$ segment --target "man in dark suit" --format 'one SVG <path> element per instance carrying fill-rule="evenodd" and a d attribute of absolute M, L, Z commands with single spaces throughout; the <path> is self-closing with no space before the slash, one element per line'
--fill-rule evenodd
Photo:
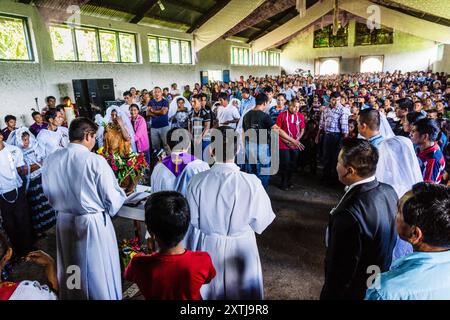
<path fill-rule="evenodd" d="M 366 290 L 372 283 L 369 278 L 375 271 L 384 272 L 388 270 L 391 263 L 393 249 L 396 242 L 395 216 L 397 207 L 397 196 L 395 191 L 391 186 L 378 182 L 375 177 L 376 167 L 378 160 L 378 150 L 367 141 L 360 139 L 345 140 L 338 158 L 337 170 L 340 181 L 346 185 L 346 192 L 336 208 L 331 211 L 327 234 L 327 250 L 325 262 L 325 282 L 321 294 L 321 299 L 364 299 Z"/>

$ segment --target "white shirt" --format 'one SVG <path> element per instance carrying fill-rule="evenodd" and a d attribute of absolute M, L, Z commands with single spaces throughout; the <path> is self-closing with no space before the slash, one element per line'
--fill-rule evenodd
<path fill-rule="evenodd" d="M 4 148 L 0 152 L 0 194 L 4 194 L 12 191 L 16 189 L 21 187 L 23 182 L 18 173 L 17 168 L 25 165 L 23 158 L 23 153 L 18 147 L 4 143 Z"/>
<path fill-rule="evenodd" d="M 36 138 L 38 142 L 43 148 L 45 152 L 45 159 L 49 155 L 55 151 L 59 149 L 66 148 L 69 144 L 69 136 L 68 129 L 64 127 L 59 126 L 56 131 L 46 130 L 41 130 Z"/>
<path fill-rule="evenodd" d="M 361 180 L 350 185 L 345 187 L 345 190 L 347 194 L 352 188 L 353 188 L 358 185 L 374 181 L 375 179 L 375 175 L 368 178 Z"/>
<path fill-rule="evenodd" d="M 230 104 L 228 104 L 227 107 L 219 106 L 217 112 L 217 118 L 219 122 L 219 126 L 225 125 L 223 123 L 227 121 L 240 119 L 240 115 L 238 109 L 233 106 Z M 235 129 L 236 127 L 236 123 L 231 123 L 227 125 Z"/>

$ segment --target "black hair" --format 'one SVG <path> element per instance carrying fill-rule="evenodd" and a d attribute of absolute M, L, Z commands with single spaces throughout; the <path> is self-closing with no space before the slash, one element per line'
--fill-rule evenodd
<path fill-rule="evenodd" d="M 228 160 L 232 160 L 236 156 L 238 149 L 238 136 L 233 128 L 229 126 L 221 126 L 216 129 L 212 130 L 211 142 L 214 147 L 214 156 L 218 162 L 225 162 Z M 221 143 L 217 142 L 216 144 L 216 139 L 221 139 Z"/>
<path fill-rule="evenodd" d="M 428 134 L 429 136 L 429 140 L 432 141 L 436 141 L 440 130 L 439 126 L 436 120 L 432 119 L 425 118 L 419 120 L 414 123 L 414 125 L 419 133 L 421 135 Z"/>
<path fill-rule="evenodd" d="M 41 115 L 41 113 L 37 111 L 34 111 L 32 114 L 32 116 L 33 120 L 36 115 Z"/>
<path fill-rule="evenodd" d="M 45 100 L 46 102 L 47 104 L 51 98 L 52 99 L 56 100 L 57 99 L 53 96 L 47 96 Z"/>
<path fill-rule="evenodd" d="M 55 109 L 49 109 L 45 114 L 45 118 L 46 122 L 49 122 L 50 119 L 55 119 L 57 116 L 57 110 Z"/>
<path fill-rule="evenodd" d="M 268 102 L 268 97 L 265 93 L 261 93 L 257 95 L 255 99 L 255 104 L 258 105 L 262 105 Z"/>
<path fill-rule="evenodd" d="M 265 92 L 263 93 L 267 93 L 265 94 L 273 92 L 273 88 L 270 86 L 266 86 L 263 91 Z"/>
<path fill-rule="evenodd" d="M 4 119 L 5 123 L 9 122 L 11 120 L 15 120 L 16 122 L 16 117 L 13 115 L 6 115 Z"/>
<path fill-rule="evenodd" d="M 379 157 L 378 151 L 376 147 L 375 147 L 365 139 L 346 139 L 343 141 L 342 152 L 342 157 L 343 163 L 346 167 L 350 166 L 356 169 L 357 175 L 363 178 L 367 178 L 375 174 Z"/>
<path fill-rule="evenodd" d="M 65 112 L 65 105 L 61 104 L 55 107 L 56 111 L 63 112 Z"/>
<path fill-rule="evenodd" d="M 69 138 L 70 142 L 77 141 L 81 141 L 85 139 L 86 134 L 94 134 L 96 133 L 98 129 L 98 125 L 94 122 L 87 118 L 81 117 L 73 120 L 70 125 L 69 130 Z"/>
<path fill-rule="evenodd" d="M 250 94 L 250 90 L 249 89 L 244 87 L 241 91 L 241 93 L 245 93 Z"/>
<path fill-rule="evenodd" d="M 401 209 L 405 223 L 411 226 L 416 226 L 420 228 L 423 234 L 423 242 L 435 246 L 450 247 L 450 188 L 441 185 L 421 182 L 414 185 L 411 191 L 412 195 L 404 203 Z"/>
<path fill-rule="evenodd" d="M 406 115 L 407 121 L 411 124 L 413 124 L 419 120 L 420 120 L 426 117 L 425 116 L 422 112 L 410 112 Z"/>
<path fill-rule="evenodd" d="M 192 99 L 196 99 L 200 101 L 201 101 L 201 99 L 203 95 L 201 94 L 198 94 L 194 95 L 190 98 Z"/>
<path fill-rule="evenodd" d="M 284 93 L 279 93 L 277 96 L 277 98 L 281 96 L 284 97 L 285 101 L 286 99 L 287 101 L 286 96 Z"/>
<path fill-rule="evenodd" d="M 229 98 L 227 93 L 225 92 L 221 92 L 218 96 L 219 99 L 223 99 L 227 101 L 229 101 Z"/>
<path fill-rule="evenodd" d="M 333 91 L 330 98 L 339 98 L 340 97 L 340 93 L 336 91 L 334 93 Z"/>
<path fill-rule="evenodd" d="M 72 99 L 68 96 L 66 96 L 63 98 L 63 102 L 65 100 L 70 100 Z"/>
<path fill-rule="evenodd" d="M 130 96 L 132 95 L 130 91 L 126 91 L 123 93 L 123 97 Z"/>
<path fill-rule="evenodd" d="M 180 100 L 184 102 L 185 102 L 183 98 L 181 97 L 177 98 L 176 97 L 176 101 L 177 105 Z"/>
<path fill-rule="evenodd" d="M 412 100 L 411 100 L 407 98 L 403 98 L 397 101 L 398 105 L 399 103 L 399 108 L 403 110 L 408 110 L 406 111 L 411 112 L 413 109 L 413 104 Z"/>
<path fill-rule="evenodd" d="M 140 112 L 139 106 L 136 104 L 134 103 L 129 106 L 129 110 L 131 110 L 132 107 L 136 107 Z"/>
<path fill-rule="evenodd" d="M 148 231 L 154 234 L 162 244 L 169 248 L 175 247 L 178 243 L 182 241 L 188 229 L 190 222 L 190 210 L 187 200 L 180 193 L 173 191 L 162 191 L 151 194 L 145 205 L 145 221 Z"/>
<path fill-rule="evenodd" d="M 380 113 L 376 110 L 372 108 L 368 108 L 366 109 L 360 110 L 359 115 L 359 122 L 363 124 L 366 124 L 371 130 L 378 131 L 380 128 Z"/>
<path fill-rule="evenodd" d="M 178 145 L 183 149 L 187 148 L 189 143 L 190 143 L 190 138 L 186 130 L 174 127 L 169 130 L 166 135 L 166 142 L 170 149 L 171 150 L 172 150 Z"/>

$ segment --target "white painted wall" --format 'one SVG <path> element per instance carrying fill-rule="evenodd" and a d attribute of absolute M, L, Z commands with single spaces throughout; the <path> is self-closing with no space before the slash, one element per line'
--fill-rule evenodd
<path fill-rule="evenodd" d="M 438 53 L 438 58 L 434 65 L 434 70 L 439 71 L 441 71 L 450 72 L 450 45 L 446 44 L 442 44 L 441 46 L 443 46 L 442 54 Z"/>
<path fill-rule="evenodd" d="M 76 62 L 54 62 L 50 36 L 46 24 L 38 10 L 34 6 L 17 3 L 7 0 L 0 0 L 0 13 L 7 13 L 27 17 L 31 31 L 36 62 L 0 62 L 0 127 L 4 126 L 3 119 L 6 114 L 13 114 L 18 117 L 19 123 L 32 124 L 30 108 L 35 107 L 35 97 L 37 97 L 41 107 L 45 105 L 44 98 L 51 94 L 59 99 L 66 95 L 74 98 L 72 83 L 72 79 L 100 78 L 114 78 L 116 97 L 121 97 L 124 90 L 132 86 L 149 89 L 155 86 L 168 86 L 175 81 L 181 87 L 187 84 L 192 85 L 200 80 L 200 70 L 229 69 L 231 79 L 236 79 L 241 75 L 247 76 L 251 74 L 256 76 L 280 74 L 281 67 L 252 67 L 230 66 L 231 58 L 230 53 L 231 41 L 218 40 L 199 52 L 196 64 L 192 65 L 169 65 L 153 64 L 148 61 L 148 49 L 147 34 L 153 34 L 177 38 L 192 40 L 192 35 L 175 31 L 86 16 L 81 17 L 80 24 L 131 32 L 138 34 L 138 43 L 140 62 L 135 64 L 96 63 Z M 248 46 L 239 42 L 239 46 Z"/>
<path fill-rule="evenodd" d="M 281 64 L 288 74 L 300 68 L 314 72 L 314 59 L 322 57 L 342 57 L 341 64 L 341 73 L 360 72 L 360 56 L 365 55 L 384 55 L 384 71 L 389 71 L 400 70 L 404 71 L 425 70 L 435 67 L 440 67 L 434 71 L 450 71 L 450 65 L 448 61 L 450 54 L 450 49 L 447 48 L 446 55 L 447 63 L 435 65 L 437 57 L 437 47 L 438 43 L 399 32 L 394 32 L 394 43 L 389 45 L 365 46 L 354 46 L 355 22 L 351 21 L 349 25 L 349 32 L 348 47 L 334 48 L 313 48 L 313 33 L 304 34 L 292 40 L 284 49 L 281 55 Z"/>

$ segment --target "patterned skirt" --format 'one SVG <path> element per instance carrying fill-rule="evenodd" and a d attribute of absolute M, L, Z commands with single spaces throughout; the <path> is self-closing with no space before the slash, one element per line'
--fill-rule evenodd
<path fill-rule="evenodd" d="M 53 227 L 56 223 L 56 218 L 57 214 L 55 210 L 49 204 L 48 200 L 44 194 L 42 186 L 42 181 L 41 174 L 30 181 L 29 186 L 27 193 L 27 197 L 31 210 L 32 225 L 35 233 L 41 233 Z"/>

